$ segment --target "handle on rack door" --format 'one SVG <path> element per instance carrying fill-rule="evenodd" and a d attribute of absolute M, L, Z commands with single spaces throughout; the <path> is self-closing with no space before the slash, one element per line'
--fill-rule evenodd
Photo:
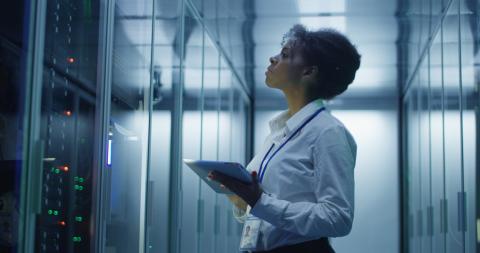
<path fill-rule="evenodd" d="M 34 163 L 31 169 L 32 189 L 32 198 L 31 196 L 32 204 L 31 202 L 33 214 L 40 214 L 42 209 L 42 196 L 43 188 L 42 190 L 43 180 L 43 175 L 44 141 L 42 140 L 37 140 L 34 151 L 35 149 Z"/>
<path fill-rule="evenodd" d="M 466 222 L 465 224 L 466 216 L 466 211 L 465 213 L 466 207 L 465 203 L 466 199 L 465 192 L 458 192 L 458 231 L 463 232 L 467 231 L 466 230 Z"/>
<path fill-rule="evenodd" d="M 147 224 L 152 224 L 153 214 L 153 210 L 154 202 L 153 204 L 154 198 L 153 199 L 154 191 L 154 181 L 152 181 L 150 180 L 147 185 L 147 203 L 146 201 L 147 209 Z"/>

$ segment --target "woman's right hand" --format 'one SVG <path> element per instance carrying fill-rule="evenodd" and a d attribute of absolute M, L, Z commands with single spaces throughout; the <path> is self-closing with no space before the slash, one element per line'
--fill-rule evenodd
<path fill-rule="evenodd" d="M 245 211 L 246 211 L 247 205 L 247 203 L 237 195 L 233 194 L 229 194 L 228 196 L 227 194 L 228 199 L 239 209 Z"/>

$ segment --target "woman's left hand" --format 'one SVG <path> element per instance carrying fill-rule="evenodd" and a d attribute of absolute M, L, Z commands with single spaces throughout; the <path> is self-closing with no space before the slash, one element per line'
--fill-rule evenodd
<path fill-rule="evenodd" d="M 211 171 L 208 176 L 212 180 L 219 182 L 231 191 L 236 194 L 241 198 L 249 205 L 253 208 L 262 195 L 263 191 L 260 186 L 258 180 L 257 174 L 254 170 L 251 174 L 252 179 L 252 183 L 248 184 L 219 172 Z"/>

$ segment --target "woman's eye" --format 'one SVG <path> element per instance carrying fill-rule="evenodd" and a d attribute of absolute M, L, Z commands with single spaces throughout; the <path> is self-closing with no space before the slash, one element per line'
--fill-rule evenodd
<path fill-rule="evenodd" d="M 287 57 L 287 54 L 283 52 L 282 51 L 281 55 L 283 58 Z"/>

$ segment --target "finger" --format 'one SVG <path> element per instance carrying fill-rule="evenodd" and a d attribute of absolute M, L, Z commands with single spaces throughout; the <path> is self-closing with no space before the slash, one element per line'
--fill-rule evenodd
<path fill-rule="evenodd" d="M 252 179 L 253 183 L 254 184 L 258 184 L 258 176 L 256 171 L 252 171 L 251 174 Z"/>
<path fill-rule="evenodd" d="M 220 172 L 214 171 L 211 172 L 213 178 L 212 179 L 219 182 L 223 184 L 227 183 L 228 184 L 229 182 L 238 181 L 237 179 L 229 176 Z"/>

